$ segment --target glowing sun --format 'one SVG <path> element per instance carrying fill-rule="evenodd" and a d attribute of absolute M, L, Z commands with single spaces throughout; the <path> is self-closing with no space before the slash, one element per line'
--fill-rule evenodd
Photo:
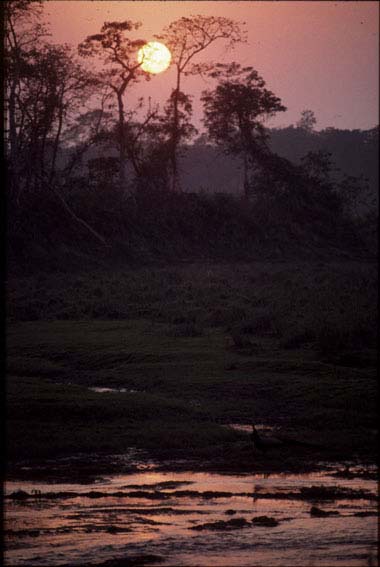
<path fill-rule="evenodd" d="M 171 54 L 168 48 L 160 42 L 152 41 L 144 45 L 138 52 L 137 58 L 139 63 L 141 63 L 141 68 L 148 73 L 156 74 L 165 71 L 169 67 L 171 60 Z"/>

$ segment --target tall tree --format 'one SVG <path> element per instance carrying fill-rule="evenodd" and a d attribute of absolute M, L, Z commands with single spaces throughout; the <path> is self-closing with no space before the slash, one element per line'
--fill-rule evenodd
<path fill-rule="evenodd" d="M 25 73 L 25 69 L 31 53 L 40 47 L 47 34 L 47 29 L 40 22 L 42 11 L 42 0 L 9 0 L 2 5 L 4 17 L 4 30 L 5 34 L 4 49 L 5 73 L 5 137 L 9 174 L 9 189 L 14 190 L 21 162 L 19 158 L 19 135 L 21 124 L 18 116 L 19 110 L 19 98 L 23 88 L 23 77 Z"/>
<path fill-rule="evenodd" d="M 176 70 L 176 83 L 169 100 L 171 119 L 170 157 L 171 165 L 171 190 L 176 191 L 180 190 L 177 153 L 181 141 L 180 108 L 186 95 L 181 90 L 182 76 L 199 74 L 210 68 L 210 64 L 194 65 L 194 59 L 211 45 L 218 40 L 225 40 L 229 49 L 239 42 L 244 41 L 245 37 L 240 24 L 230 19 L 217 16 L 210 16 L 194 15 L 189 17 L 183 17 L 171 23 L 157 38 L 168 46 L 172 55 L 172 62 Z"/>
<path fill-rule="evenodd" d="M 6 115 L 7 119 L 6 144 L 9 163 L 11 189 L 18 200 L 22 192 L 34 185 L 53 181 L 56 171 L 57 159 L 63 134 L 76 119 L 81 108 L 96 92 L 97 81 L 90 73 L 86 73 L 67 45 L 54 45 L 44 40 L 48 34 L 46 27 L 40 24 L 42 2 L 30 0 L 14 0 L 5 4 L 6 40 L 5 44 L 6 66 Z"/>
<path fill-rule="evenodd" d="M 5 3 L 5 51 L 6 73 L 6 147 L 9 176 L 8 190 L 13 213 L 9 217 L 10 227 L 13 232 L 20 223 L 17 218 L 27 225 L 25 210 L 31 213 L 32 203 L 42 196 L 47 200 L 51 198 L 59 202 L 75 221 L 92 233 L 95 238 L 104 244 L 104 239 L 73 211 L 62 192 L 64 182 L 62 178 L 57 179 L 57 163 L 63 137 L 77 119 L 79 113 L 97 92 L 98 82 L 91 73 L 85 71 L 67 45 L 54 45 L 45 41 L 49 30 L 40 23 L 43 3 L 38 0 L 12 0 Z"/>
<path fill-rule="evenodd" d="M 116 97 L 118 109 L 118 134 L 119 156 L 119 179 L 120 189 L 124 189 L 126 180 L 126 162 L 127 156 L 126 141 L 124 96 L 127 89 L 142 78 L 149 79 L 149 75 L 141 70 L 141 63 L 137 63 L 137 52 L 146 42 L 140 39 L 131 39 L 128 34 L 139 28 L 142 23 L 135 23 L 129 20 L 119 22 L 105 22 L 102 27 L 100 33 L 88 36 L 78 47 L 80 55 L 84 57 L 96 57 L 101 59 L 105 66 L 99 77 L 102 82 L 110 88 Z"/>
<path fill-rule="evenodd" d="M 312 132 L 314 129 L 317 122 L 317 120 L 313 111 L 308 109 L 301 111 L 301 117 L 299 121 L 297 123 L 297 127 L 302 129 L 308 132 Z"/>
<path fill-rule="evenodd" d="M 94 93 L 94 88 L 97 84 L 95 79 L 84 72 L 83 68 L 75 62 L 67 46 L 59 46 L 46 44 L 30 52 L 19 73 L 16 100 L 14 109 L 15 131 L 12 136 L 11 151 L 11 161 L 13 170 L 17 176 L 18 192 L 28 189 L 43 182 L 52 182 L 56 173 L 57 158 L 64 132 L 76 118 L 80 108 Z"/>
<path fill-rule="evenodd" d="M 263 166 L 264 162 L 268 162 L 269 151 L 267 145 L 268 137 L 264 125 L 264 120 L 278 112 L 286 110 L 280 99 L 265 87 L 265 82 L 252 67 L 242 67 L 236 63 L 226 64 L 219 64 L 209 75 L 219 81 L 214 90 L 210 91 L 204 91 L 201 98 L 204 105 L 204 123 L 211 139 L 230 153 L 242 155 L 244 166 L 244 193 L 247 198 L 250 186 L 249 172 Z"/>

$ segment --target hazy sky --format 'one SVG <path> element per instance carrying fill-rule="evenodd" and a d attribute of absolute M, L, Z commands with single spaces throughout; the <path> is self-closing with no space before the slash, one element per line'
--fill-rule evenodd
<path fill-rule="evenodd" d="M 104 21 L 121 21 L 125 19 L 143 22 L 137 36 L 148 41 L 161 32 L 163 27 L 179 17 L 195 14 L 223 16 L 246 22 L 249 43 L 239 45 L 227 54 L 222 39 L 199 56 L 199 61 L 229 62 L 233 61 L 252 66 L 261 74 L 270 89 L 279 97 L 288 109 L 286 113 L 281 113 L 268 124 L 275 126 L 283 126 L 297 122 L 303 109 L 313 109 L 317 118 L 317 129 L 333 126 L 337 128 L 368 129 L 379 123 L 379 5 L 377 1 L 255 1 L 174 1 L 49 0 L 45 7 L 46 17 L 50 24 L 54 42 L 76 45 L 88 35 L 97 33 Z M 128 93 L 126 103 L 133 104 L 139 96 L 149 96 L 157 102 L 165 102 L 174 84 L 174 72 L 170 69 L 148 82 L 143 82 Z M 185 78 L 181 89 L 194 96 L 195 125 L 199 127 L 202 107 L 199 98 L 201 91 L 214 85 L 199 78 Z"/>

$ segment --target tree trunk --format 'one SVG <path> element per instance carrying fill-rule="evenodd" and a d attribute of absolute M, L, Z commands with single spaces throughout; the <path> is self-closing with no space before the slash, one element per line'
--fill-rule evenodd
<path fill-rule="evenodd" d="M 249 198 L 249 190 L 248 171 L 248 158 L 247 153 L 248 152 L 244 151 L 244 176 L 243 187 L 244 197 L 247 201 Z"/>
<path fill-rule="evenodd" d="M 101 235 L 94 229 L 83 219 L 77 216 L 73 210 L 68 204 L 56 188 L 52 185 L 50 189 L 56 196 L 60 201 L 65 209 L 74 220 L 83 227 L 94 236 L 95 239 L 103 245 L 108 246 L 108 245 L 104 237 Z"/>
<path fill-rule="evenodd" d="M 53 153 L 51 161 L 51 166 L 49 179 L 49 183 L 53 183 L 52 182 L 55 176 L 56 170 L 56 160 L 60 142 L 60 138 L 62 130 L 63 124 L 63 105 L 61 99 L 60 110 L 59 108 L 58 126 L 56 135 L 54 141 L 53 149 Z"/>
<path fill-rule="evenodd" d="M 178 69 L 177 74 L 177 81 L 176 88 L 174 92 L 173 103 L 173 127 L 171 145 L 171 154 L 170 158 L 171 166 L 171 189 L 173 192 L 177 192 L 181 191 L 178 168 L 177 149 L 179 142 L 179 122 L 178 103 L 180 88 L 180 72 Z"/>
<path fill-rule="evenodd" d="M 125 133 L 124 126 L 124 106 L 122 98 L 122 93 L 118 91 L 117 95 L 119 115 L 119 122 L 118 126 L 119 130 L 119 183 L 120 189 L 122 192 L 125 188 L 126 176 L 125 168 L 126 162 Z"/>
<path fill-rule="evenodd" d="M 8 139 L 6 143 L 9 162 L 9 187 L 14 196 L 17 191 L 16 183 L 18 166 L 17 154 L 18 156 L 17 147 L 17 134 L 15 113 L 16 111 L 16 80 L 13 80 L 10 90 L 6 112 L 7 114 Z"/>

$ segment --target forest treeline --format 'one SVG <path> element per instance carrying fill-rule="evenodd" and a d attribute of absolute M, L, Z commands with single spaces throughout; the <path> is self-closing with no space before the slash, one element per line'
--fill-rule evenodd
<path fill-rule="evenodd" d="M 5 22 L 5 84 L 8 258 L 10 267 L 21 266 L 30 269 L 63 268 L 71 263 L 118 257 L 128 261 L 194 258 L 245 258 L 334 253 L 375 255 L 377 212 L 373 189 L 378 180 L 374 152 L 378 144 L 378 127 L 368 131 L 315 130 L 316 119 L 312 111 L 305 110 L 296 126 L 277 130 L 266 128 L 267 119 L 286 110 L 281 100 L 267 88 L 264 80 L 253 67 L 214 62 L 200 63 L 197 57 L 214 42 L 223 42 L 230 47 L 245 40 L 244 25 L 224 17 L 185 16 L 169 24 L 157 38 L 171 49 L 175 80 L 169 99 L 162 107 L 142 98 L 134 108 L 128 104 L 128 95 L 136 83 L 154 78 L 143 72 L 135 56 L 146 40 L 138 36 L 139 22 L 105 22 L 99 31 L 83 39 L 77 49 L 51 42 L 43 17 L 43 0 L 10 0 L 2 5 Z M 206 74 L 214 86 L 202 93 L 204 133 L 199 136 L 192 122 L 192 95 L 186 92 L 186 76 Z"/>

